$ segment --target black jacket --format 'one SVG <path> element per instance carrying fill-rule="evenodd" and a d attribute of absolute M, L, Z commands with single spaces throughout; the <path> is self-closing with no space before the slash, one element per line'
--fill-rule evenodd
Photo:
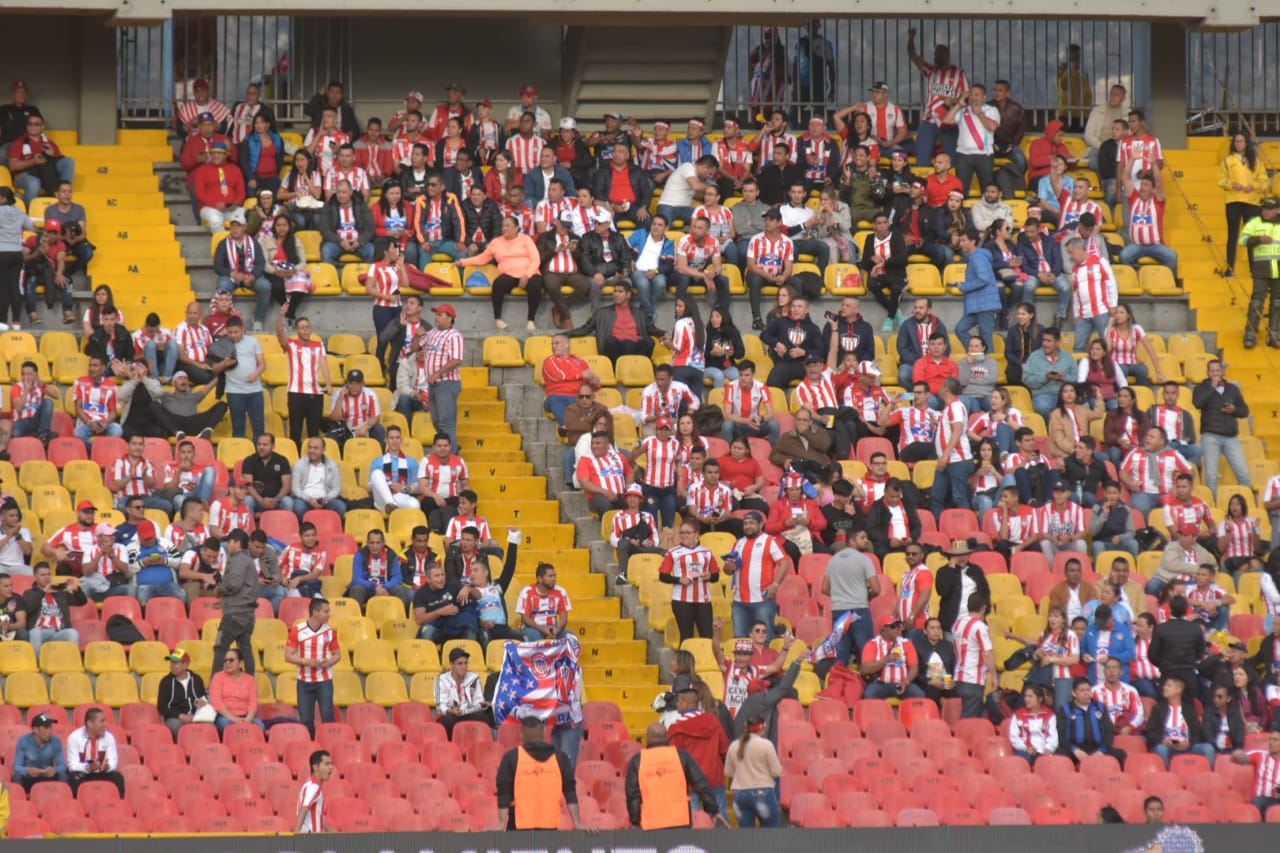
<path fill-rule="evenodd" d="M 866 518 L 866 529 L 876 554 L 882 559 L 889 550 L 889 529 L 892 516 L 882 497 L 871 505 Z M 918 540 L 921 534 L 921 525 L 915 508 L 905 500 L 901 503 L 905 511 L 910 537 L 914 541 Z M 955 622 L 953 618 L 952 623 L 944 623 L 944 627 Z"/>
<path fill-rule="evenodd" d="M 1264 678 L 1270 678 L 1273 668 L 1280 670 L 1274 662 L 1280 657 L 1280 649 L 1275 648 L 1280 642 L 1280 637 L 1272 634 L 1263 638 L 1258 652 L 1247 661 L 1257 675 Z M 1272 553 L 1280 556 L 1280 551 L 1276 551 Z"/>
<path fill-rule="evenodd" d="M 564 754 L 558 751 L 549 743 L 538 741 L 511 749 L 501 759 L 496 777 L 498 803 L 499 809 L 511 809 L 514 803 L 515 779 L 520 751 L 524 750 L 533 760 L 543 763 L 554 759 L 558 762 L 561 779 L 561 792 L 567 805 L 576 805 L 578 801 L 576 790 L 576 781 L 573 768 Z M 515 823 L 514 808 L 509 817 L 508 829 L 521 829 Z"/>
<path fill-rule="evenodd" d="M 361 245 L 372 242 L 376 235 L 376 225 L 371 211 L 367 205 L 353 198 L 351 206 L 357 231 L 357 239 Z M 335 243 L 339 243 L 338 225 L 341 220 L 340 213 L 340 206 L 335 195 L 322 209 L 319 218 L 319 230 L 324 241 Z"/>
<path fill-rule="evenodd" d="M 909 254 L 904 238 L 900 233 L 890 231 L 890 253 L 885 265 L 884 278 L 896 283 L 904 283 L 906 279 L 906 270 Z M 860 260 L 858 266 L 869 275 L 878 260 L 874 253 L 875 238 L 874 234 L 868 234 L 865 239 Z"/>
<path fill-rule="evenodd" d="M 929 677 L 927 670 L 927 663 L 930 657 L 936 653 L 942 661 L 945 672 L 954 676 L 957 662 L 954 642 L 944 639 L 935 646 L 928 641 L 922 633 L 913 640 L 919 662 L 919 669 L 916 682 L 922 689 L 928 685 Z"/>
<path fill-rule="evenodd" d="M 469 193 L 463 190 L 461 174 L 456 167 L 449 167 L 443 170 L 442 177 L 446 191 L 455 194 L 464 205 L 468 202 Z M 479 165 L 473 165 L 469 175 L 473 187 L 477 186 L 484 187 L 484 175 Z M 497 205 L 497 200 L 487 199 Z"/>
<path fill-rule="evenodd" d="M 1033 321 L 1029 329 L 1024 331 L 1020 324 L 1013 323 L 1006 334 L 1006 345 L 1005 354 L 1008 362 L 1024 365 L 1030 354 L 1041 348 L 1044 328 L 1041 324 Z"/>
<path fill-rule="evenodd" d="M 760 169 L 757 179 L 760 192 L 760 200 L 769 205 L 774 206 L 784 204 L 788 199 L 788 189 L 795 184 L 806 184 L 803 170 L 799 165 L 790 163 L 781 170 L 771 162 Z"/>
<path fill-rule="evenodd" d="M 919 324 L 913 316 L 903 322 L 896 337 L 896 346 L 899 357 L 899 363 L 905 365 L 912 365 L 922 357 L 926 350 L 920 339 Z M 944 352 L 949 358 L 951 352 L 947 327 L 940 318 L 933 316 L 934 328 L 935 332 L 943 335 L 947 340 Z"/>
<path fill-rule="evenodd" d="M 52 594 L 61 614 L 64 628 L 71 628 L 70 608 L 85 605 L 88 600 L 83 590 L 78 588 L 73 593 L 66 590 L 54 590 Z M 32 587 L 22 594 L 20 606 L 26 612 L 28 631 L 37 625 L 43 603 L 44 593 L 36 587 Z M 59 577 L 54 579 L 55 584 L 63 583 L 67 579 Z"/>
<path fill-rule="evenodd" d="M 1064 479 L 1073 485 L 1080 484 L 1085 493 L 1096 495 L 1103 481 L 1109 478 L 1105 463 L 1096 455 L 1088 467 L 1073 454 L 1064 460 Z"/>
<path fill-rule="evenodd" d="M 1242 710 L 1238 701 L 1232 701 L 1228 708 L 1227 719 L 1228 736 L 1231 742 L 1228 749 L 1243 749 L 1246 741 L 1245 723 Z M 1203 736 L 1207 742 L 1215 745 L 1222 723 L 1221 718 L 1216 708 L 1211 703 L 1205 708 L 1202 726 Z"/>
<path fill-rule="evenodd" d="M 362 129 L 352 107 L 344 100 L 338 107 L 338 122 L 341 129 L 350 136 L 352 140 L 358 139 L 362 133 Z M 324 110 L 327 105 L 327 99 L 324 93 L 315 94 L 304 108 L 304 114 L 310 119 L 312 128 L 319 128 Z"/>
<path fill-rule="evenodd" d="M 202 677 L 196 673 L 190 671 L 188 682 L 184 689 L 180 682 L 171 674 L 164 675 L 159 685 L 157 695 L 157 707 L 163 719 L 176 719 L 181 715 L 195 713 L 197 699 L 208 697 Z"/>
<path fill-rule="evenodd" d="M 1193 405 L 1200 410 L 1200 431 L 1202 435 L 1210 433 L 1222 436 L 1237 436 L 1239 432 L 1239 420 L 1248 416 L 1249 410 L 1238 385 L 1232 382 L 1226 382 L 1221 393 L 1217 392 L 1207 378 L 1193 389 Z M 1234 404 L 1234 411 L 1230 414 L 1223 412 L 1222 407 L 1227 404 Z"/>
<path fill-rule="evenodd" d="M 128 331 L 121 325 L 117 324 L 114 336 L 110 341 L 113 346 L 114 358 L 127 362 L 131 361 L 134 357 L 135 353 L 132 337 Z M 89 356 L 98 355 L 107 360 L 107 346 L 109 342 L 105 327 L 101 327 L 95 331 L 86 344 L 85 351 Z"/>
<path fill-rule="evenodd" d="M 940 568 L 935 574 L 935 591 L 940 601 L 938 614 L 944 628 L 949 631 L 949 626 L 954 625 L 962 608 L 967 612 L 968 602 L 960 600 L 963 587 L 960 570 L 948 565 Z M 982 568 L 971 562 L 964 571 L 975 585 L 975 591 L 990 601 L 991 595 L 990 587 Z"/>
<path fill-rule="evenodd" d="M 1202 677 L 1210 682 L 1210 692 L 1219 687 L 1224 687 L 1231 691 L 1234 696 L 1235 691 L 1232 666 L 1222 653 L 1214 653 L 1205 657 L 1198 665 L 1198 672 Z M 1257 672 L 1248 666 L 1247 662 L 1241 666 L 1247 675 L 1249 685 L 1255 684 L 1258 679 Z"/>
<path fill-rule="evenodd" d="M 616 315 L 616 308 L 611 303 L 594 312 L 583 325 L 565 333 L 569 338 L 592 336 L 596 338 L 599 352 L 603 353 L 608 339 L 612 336 Z M 651 319 L 633 304 L 632 309 L 637 324 L 643 324 L 642 331 L 646 336 L 660 338 L 664 336 L 665 332 L 657 328 Z"/>
<path fill-rule="evenodd" d="M 1199 624 L 1185 619 L 1172 619 L 1155 627 L 1148 655 L 1150 660 L 1164 676 L 1178 675 L 1190 688 L 1197 684 L 1198 664 L 1204 653 L 1205 647 L 1204 633 Z"/>
<path fill-rule="evenodd" d="M 1161 743 L 1165 736 L 1165 727 L 1171 709 L 1168 700 L 1161 698 L 1151 710 L 1144 733 L 1149 748 Z M 1204 731 L 1194 700 L 1184 697 L 1182 712 L 1188 731 L 1188 741 L 1193 745 L 1205 742 Z"/>
<path fill-rule="evenodd" d="M 468 243 L 476 243 L 482 246 L 495 239 L 501 234 L 503 217 L 500 209 L 494 200 L 486 198 L 478 211 L 467 199 L 461 199 L 461 207 L 464 220 L 463 240 Z M 484 239 L 475 239 L 478 231 Z"/>
<path fill-rule="evenodd" d="M 589 276 L 601 274 L 607 279 L 619 274 L 629 274 L 634 267 L 634 253 L 624 237 L 619 232 L 611 230 L 607 238 L 613 261 L 606 261 L 604 255 L 605 240 L 593 229 L 582 236 L 580 243 L 580 265 L 583 273 Z"/>
<path fill-rule="evenodd" d="M 836 366 L 838 367 L 846 351 L 844 346 L 848 338 L 856 341 L 853 351 L 858 361 L 875 361 L 875 333 L 870 324 L 859 315 L 852 323 L 842 318 L 837 320 L 834 333 L 840 342 L 837 346 L 837 357 Z M 829 353 L 833 331 L 829 322 L 823 326 L 823 354 Z"/>
<path fill-rule="evenodd" d="M 807 318 L 798 322 L 787 316 L 770 319 L 761 335 L 761 340 L 774 363 L 802 363 L 806 357 L 812 354 L 825 358 L 826 354 L 823 350 L 823 333 L 813 321 Z M 798 346 L 805 351 L 800 358 L 794 358 L 789 355 L 778 356 L 773 348 L 780 342 L 786 343 L 789 349 L 793 346 Z M 798 344 L 791 338 L 791 331 L 797 328 L 803 332 L 803 338 Z"/>
<path fill-rule="evenodd" d="M 632 190 L 636 198 L 635 207 L 648 209 L 653 192 L 653 183 L 648 173 L 632 163 L 629 166 L 629 176 Z M 603 201 L 609 201 L 613 178 L 613 168 L 607 164 L 602 166 L 597 170 L 591 185 L 592 192 L 594 197 Z"/>
<path fill-rule="evenodd" d="M 1110 715 L 1102 704 L 1092 700 L 1088 709 L 1081 709 L 1073 702 L 1058 709 L 1056 713 L 1059 744 L 1058 750 L 1059 754 L 1070 756 L 1075 748 L 1082 749 L 1090 754 L 1100 751 L 1105 753 L 1111 750 L 1114 738 L 1114 726 Z M 1098 724 L 1098 732 L 1096 738 L 1092 724 L 1086 721 L 1081 722 L 1082 735 L 1081 739 L 1076 739 L 1076 724 L 1068 714 L 1071 709 L 1090 715 Z"/>
<path fill-rule="evenodd" d="M 932 243 L 935 230 L 936 210 L 925 203 L 918 208 L 918 233 L 923 244 Z M 913 207 L 909 202 L 904 205 L 896 205 L 892 211 L 891 228 L 903 237 L 905 242 L 908 235 L 910 217 Z"/>
<path fill-rule="evenodd" d="M 535 241 L 541 261 L 541 270 L 545 275 L 548 271 L 548 265 L 554 256 L 558 238 L 554 227 L 536 236 Z M 570 234 L 571 245 L 575 240 L 578 244 L 578 249 L 570 249 L 570 254 L 577 264 L 580 273 L 582 269 L 581 258 L 581 240 Z"/>

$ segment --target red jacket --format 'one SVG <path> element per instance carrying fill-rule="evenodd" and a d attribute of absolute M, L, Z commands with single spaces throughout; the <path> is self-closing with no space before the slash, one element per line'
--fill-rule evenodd
<path fill-rule="evenodd" d="M 1063 123 L 1056 120 L 1048 123 L 1043 136 L 1035 140 L 1030 144 L 1028 154 L 1028 180 L 1037 180 L 1050 172 L 1051 157 L 1056 154 L 1066 157 L 1069 161 L 1075 158 L 1068 146 L 1055 144 L 1051 141 L 1055 135 L 1063 129 Z"/>
<path fill-rule="evenodd" d="M 714 714 L 698 713 L 690 716 L 680 718 L 668 728 L 668 737 L 670 745 L 687 751 L 706 777 L 708 785 L 714 788 L 725 786 L 724 762 L 730 743 L 724 727 Z"/>
<path fill-rule="evenodd" d="M 211 163 L 202 164 L 192 175 L 193 186 L 199 207 L 213 206 L 226 203 L 243 204 L 246 196 L 245 184 L 241 170 L 236 164 L 227 162 L 222 167 L 225 176 L 226 186 L 225 193 L 222 187 L 217 167 Z"/>
<path fill-rule="evenodd" d="M 766 532 L 772 535 L 780 536 L 786 528 L 784 523 L 792 514 L 791 504 L 783 495 L 772 504 L 765 527 Z M 827 526 L 827 520 L 816 500 L 808 498 L 802 498 L 802 502 L 809 520 L 808 530 L 816 538 Z"/>
<path fill-rule="evenodd" d="M 227 145 L 228 149 L 227 160 L 232 163 L 238 162 L 236 145 L 225 135 L 216 133 L 206 141 L 199 133 L 188 136 L 183 146 L 180 156 L 180 163 L 185 171 L 190 175 L 202 164 L 198 158 L 200 154 L 207 153 L 214 142 L 221 142 Z M 278 156 L 283 156 L 282 152 L 278 152 Z"/>

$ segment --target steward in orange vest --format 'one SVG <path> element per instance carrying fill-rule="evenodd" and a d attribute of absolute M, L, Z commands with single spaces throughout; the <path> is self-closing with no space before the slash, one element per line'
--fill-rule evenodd
<path fill-rule="evenodd" d="M 688 752 L 669 745 L 666 728 L 659 722 L 649 725 L 646 734 L 646 748 L 631 759 L 626 773 L 625 788 L 628 811 L 632 826 L 648 830 L 691 826 L 690 791 L 695 792 L 700 798 L 703 811 L 714 820 L 728 827 L 727 819 L 719 813 L 717 801 L 704 775 Z"/>
<path fill-rule="evenodd" d="M 579 817 L 574 771 L 567 758 L 544 740 L 544 721 L 529 717 L 522 722 L 522 745 L 508 751 L 501 760 L 496 777 L 500 818 L 508 830 L 560 829 L 562 802 L 567 804 L 575 829 L 583 829 Z"/>

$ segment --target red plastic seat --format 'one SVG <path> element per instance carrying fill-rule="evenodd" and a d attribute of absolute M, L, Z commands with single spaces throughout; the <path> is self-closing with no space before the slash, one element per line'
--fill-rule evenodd
<path fill-rule="evenodd" d="M 113 596 L 104 599 L 101 614 L 101 621 L 105 623 L 114 615 L 123 615 L 135 622 L 144 618 L 142 607 L 136 599 L 125 596 Z M 170 599 L 177 603 L 181 608 L 181 603 L 174 599 Z"/>
<path fill-rule="evenodd" d="M 988 824 L 992 826 L 1018 826 L 1031 825 L 1031 818 L 1023 809 L 1015 807 L 997 807 L 991 809 L 988 814 Z"/>
<path fill-rule="evenodd" d="M 9 460 L 15 469 L 19 469 L 23 463 L 30 461 L 46 461 L 45 447 L 39 438 L 28 436 L 11 438 L 8 447 Z"/>
<path fill-rule="evenodd" d="M 119 459 L 127 454 L 127 443 L 123 438 L 107 436 L 98 436 L 92 441 L 91 452 L 91 459 L 106 471 Z"/>
<path fill-rule="evenodd" d="M 59 436 L 50 440 L 47 450 L 47 460 L 53 462 L 59 470 L 63 470 L 69 461 L 88 459 L 88 453 L 83 442 L 72 436 Z"/>
<path fill-rule="evenodd" d="M 200 631 L 184 616 L 183 618 L 169 620 L 158 625 L 158 640 L 171 648 L 177 648 L 180 643 L 188 641 L 195 641 L 200 639 Z M 153 599 L 150 604 L 163 599 Z"/>
<path fill-rule="evenodd" d="M 1032 823 L 1036 825 L 1069 825 L 1079 823 L 1079 819 L 1071 809 L 1059 807 L 1053 808 L 1040 808 L 1030 813 Z"/>
<path fill-rule="evenodd" d="M 203 761 L 210 760 L 214 757 L 221 757 L 224 753 L 227 760 L 231 759 L 230 749 L 221 745 L 216 728 L 208 725 L 185 725 L 178 729 L 177 744 L 187 753 L 193 766 L 197 766 L 197 760 Z"/>
<path fill-rule="evenodd" d="M 186 609 L 182 601 L 174 598 L 158 597 L 148 601 L 145 612 L 145 618 L 154 625 L 160 625 L 169 620 L 187 620 L 187 614 Z M 108 602 L 115 599 L 107 599 Z"/>
<path fill-rule="evenodd" d="M 876 809 L 872 810 L 858 811 L 847 814 L 845 825 L 851 828 L 888 828 L 893 826 L 893 819 L 883 811 Z"/>
<path fill-rule="evenodd" d="M 898 812 L 895 823 L 898 827 L 932 827 L 942 825 L 938 815 L 934 810 L 927 808 L 905 808 Z"/>
<path fill-rule="evenodd" d="M 221 620 L 221 610 L 218 599 L 211 597 L 200 597 L 191 602 L 189 619 L 198 629 L 203 630 L 204 623 L 210 620 Z"/>
<path fill-rule="evenodd" d="M 896 722 L 893 709 L 885 699 L 861 699 L 853 706 L 853 719 L 865 733 L 873 721 L 891 721 Z"/>
<path fill-rule="evenodd" d="M 87 813 L 100 813 L 99 810 L 106 811 L 113 811 L 120 802 L 119 792 L 114 783 L 103 780 L 92 780 L 80 784 L 76 794 L 76 798 Z M 43 783 L 39 788 L 51 783 Z"/>
<path fill-rule="evenodd" d="M 310 599 L 304 598 L 285 598 L 280 603 L 278 618 L 290 627 L 307 618 L 309 614 Z"/>
<path fill-rule="evenodd" d="M 299 527 L 297 516 L 291 511 L 287 510 L 266 510 L 260 514 L 258 521 L 258 527 L 270 536 L 292 545 L 298 543 Z"/>

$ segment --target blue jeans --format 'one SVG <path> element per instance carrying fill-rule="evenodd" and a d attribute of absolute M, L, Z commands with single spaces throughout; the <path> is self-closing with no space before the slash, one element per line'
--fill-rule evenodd
<path fill-rule="evenodd" d="M 260 276 L 254 280 L 252 288 L 255 293 L 256 302 L 253 317 L 254 323 L 265 324 L 271 305 L 272 286 L 266 276 Z M 218 276 L 218 289 L 228 289 L 234 291 L 239 286 L 228 276 Z"/>
<path fill-rule="evenodd" d="M 143 354 L 150 367 L 153 377 L 171 377 L 176 370 L 179 351 L 179 347 L 176 342 L 170 342 L 161 353 L 153 340 L 144 347 Z"/>
<path fill-rule="evenodd" d="M 348 254 L 339 244 L 325 241 L 321 247 L 322 260 L 326 263 L 337 265 L 341 255 Z M 363 263 L 372 263 L 374 259 L 374 247 L 372 243 L 366 243 L 359 246 L 353 254 L 358 255 Z"/>
<path fill-rule="evenodd" d="M 175 582 L 155 584 L 139 584 L 137 588 L 136 597 L 140 605 L 145 608 L 146 603 L 153 598 L 175 598 L 185 603 L 186 597 L 185 592 L 179 584 Z"/>
<path fill-rule="evenodd" d="M 995 327 L 995 311 L 983 311 L 975 313 L 965 313 L 958 322 L 956 326 L 956 333 L 962 342 L 967 342 L 973 330 L 977 328 L 979 335 L 987 345 L 988 352 L 994 352 L 993 336 Z"/>
<path fill-rule="evenodd" d="M 245 438 L 245 421 L 247 414 L 252 431 L 251 439 L 265 432 L 265 416 L 263 394 L 259 391 L 245 394 L 235 393 L 227 393 L 226 398 L 230 412 L 233 437 Z"/>
<path fill-rule="evenodd" d="M 1202 620 L 1202 624 L 1206 626 L 1209 630 L 1218 631 L 1226 631 L 1229 625 L 1230 615 L 1230 607 L 1224 606 L 1220 606 L 1208 622 Z"/>
<path fill-rule="evenodd" d="M 216 470 L 211 466 L 207 466 L 202 472 L 194 492 L 190 493 L 179 492 L 173 499 L 173 511 L 175 515 L 181 512 L 182 504 L 190 497 L 194 496 L 199 498 L 207 504 L 210 502 L 216 479 Z"/>
<path fill-rule="evenodd" d="M 27 171 L 13 176 L 14 187 L 29 209 L 32 200 L 40 195 L 43 187 L 40 176 L 31 171 Z M 68 181 L 73 181 L 75 170 L 75 159 L 63 156 L 55 160 L 54 165 L 59 180 Z"/>
<path fill-rule="evenodd" d="M 295 514 L 301 524 L 306 514 L 314 508 L 305 500 L 296 498 L 291 498 L 292 505 L 289 507 Z M 342 498 L 336 498 L 326 502 L 324 509 L 330 510 L 336 513 L 340 518 L 344 517 L 347 511 L 347 504 Z"/>
<path fill-rule="evenodd" d="M 708 366 L 704 370 L 704 377 L 713 379 L 713 388 L 722 388 L 725 384 L 726 380 L 730 382 L 736 381 L 739 377 L 739 373 L 737 367 L 730 367 L 722 368 Z"/>
<path fill-rule="evenodd" d="M 228 727 L 236 723 L 229 718 L 219 713 L 214 721 L 220 736 Z M 259 719 L 254 718 L 251 722 L 265 732 L 265 724 Z"/>
<path fill-rule="evenodd" d="M 282 585 L 270 586 L 260 585 L 258 597 L 271 603 L 273 611 L 278 614 L 281 601 L 287 596 L 287 589 Z"/>
<path fill-rule="evenodd" d="M 718 813 L 725 816 L 726 820 L 728 819 L 728 806 L 725 786 L 718 786 L 710 789 L 716 801 L 718 808 Z M 691 811 L 702 811 L 702 806 L 701 799 L 698 794 L 690 792 L 690 805 Z"/>
<path fill-rule="evenodd" d="M 1195 754 L 1203 756 L 1211 766 L 1215 759 L 1216 751 L 1213 745 L 1206 743 L 1193 744 L 1188 750 L 1180 752 L 1171 749 L 1161 742 L 1152 747 L 1151 751 L 1163 760 L 1168 769 L 1173 756 L 1183 754 Z"/>
<path fill-rule="evenodd" d="M 1213 433 L 1202 433 L 1200 437 L 1203 456 L 1205 483 L 1211 492 L 1216 494 L 1219 481 L 1219 467 L 1220 457 L 1225 456 L 1240 485 L 1247 487 L 1251 486 L 1250 474 L 1238 436 L 1225 436 Z"/>
<path fill-rule="evenodd" d="M 958 136 L 958 126 L 944 128 L 932 123 L 923 121 L 918 125 L 916 146 L 917 166 L 931 166 L 934 148 L 940 136 L 943 149 L 954 161 Z M 966 186 L 965 193 L 969 192 Z"/>
<path fill-rule="evenodd" d="M 552 733 L 552 742 L 554 747 L 568 759 L 571 767 L 575 767 L 578 759 L 583 732 L 583 725 L 569 723 L 556 725 Z"/>
<path fill-rule="evenodd" d="M 575 396 L 571 395 L 548 395 L 545 399 L 543 405 L 544 410 L 552 414 L 556 419 L 559 424 L 563 426 L 565 421 L 565 413 L 568 407 L 575 402 Z"/>
<path fill-rule="evenodd" d="M 732 602 L 732 616 L 733 628 L 735 637 L 749 637 L 752 623 L 760 620 L 766 624 L 768 631 L 768 642 L 774 638 L 774 625 L 777 613 L 777 603 L 773 598 L 762 602 L 748 603 L 737 601 Z"/>
<path fill-rule="evenodd" d="M 638 295 L 640 308 L 645 315 L 653 318 L 656 304 L 662 300 L 666 293 L 668 285 L 666 276 L 659 271 L 651 280 L 647 273 L 636 270 L 632 274 L 631 279 Z"/>
<path fill-rule="evenodd" d="M 419 633 L 419 637 L 440 644 L 450 639 L 463 639 L 476 640 L 478 633 L 478 622 L 474 608 L 467 608 L 454 615 L 438 619 L 433 622 L 423 625 Z M 545 639 L 539 634 L 538 639 Z"/>
<path fill-rule="evenodd" d="M 873 699 L 906 698 L 924 698 L 925 694 L 919 686 L 913 683 L 908 684 L 904 693 L 899 694 L 895 685 L 877 680 L 866 685 L 863 694 L 863 698 Z"/>
<path fill-rule="evenodd" d="M 429 385 L 430 412 L 432 421 L 436 431 L 448 435 L 453 443 L 453 451 L 457 452 L 460 448 L 457 432 L 457 401 L 461 391 L 461 380 L 444 380 Z"/>
<path fill-rule="evenodd" d="M 439 241 L 430 241 L 420 246 L 419 249 L 422 257 L 420 259 L 426 262 L 430 262 L 430 256 L 436 254 L 444 254 L 456 259 L 465 256 L 465 252 L 459 248 L 459 245 L 453 241 L 441 240 Z"/>
<path fill-rule="evenodd" d="M 1134 363 L 1126 365 L 1119 365 L 1121 372 L 1130 380 L 1130 384 L 1139 384 L 1144 385 L 1149 384 L 1149 370 L 1146 364 Z"/>
<path fill-rule="evenodd" d="M 32 435 L 37 435 L 50 431 L 53 412 L 53 401 L 47 398 L 42 401 L 35 417 L 14 420 L 12 433 L 13 437 L 22 437 Z"/>
<path fill-rule="evenodd" d="M 931 489 L 931 510 L 937 518 L 946 507 L 948 492 L 953 504 L 956 508 L 969 509 L 968 481 L 974 470 L 974 464 L 971 459 L 958 462 L 949 462 L 944 469 L 938 471 Z"/>
<path fill-rule="evenodd" d="M 314 735 L 315 729 L 315 705 L 319 703 L 321 723 L 335 723 L 333 698 L 334 692 L 332 680 L 320 682 L 297 682 L 297 697 L 300 722 Z"/>
<path fill-rule="evenodd" d="M 807 254 L 815 256 L 815 263 L 823 271 L 829 263 L 830 248 L 825 241 L 814 239 L 798 239 L 793 241 L 796 254 Z"/>
<path fill-rule="evenodd" d="M 759 428 L 753 428 L 747 425 L 734 423 L 726 419 L 721 429 L 721 436 L 725 441 L 730 442 L 738 436 L 767 438 L 772 446 L 776 444 L 780 436 L 780 425 L 776 420 L 770 419 L 762 422 Z"/>
<path fill-rule="evenodd" d="M 147 509 L 154 509 L 159 510 L 167 514 L 171 511 L 172 501 L 157 495 L 144 495 L 142 498 Z M 116 496 L 115 507 L 122 512 L 124 511 L 124 506 L 131 496 L 127 496 L 122 493 Z"/>
<path fill-rule="evenodd" d="M 1161 496 L 1143 492 L 1131 493 L 1130 500 L 1130 506 L 1142 513 L 1146 516 L 1155 509 L 1161 507 Z"/>
<path fill-rule="evenodd" d="M 692 217 L 693 209 L 691 206 L 677 206 L 662 204 L 658 205 L 657 213 L 666 217 L 670 227 L 675 228 L 675 220 L 679 219 L 683 221 L 687 227 Z"/>
<path fill-rule="evenodd" d="M 662 527 L 673 527 L 675 523 L 675 517 L 677 509 L 677 498 L 675 486 L 664 488 L 655 487 L 647 484 L 641 484 L 648 510 Z"/>
<path fill-rule="evenodd" d="M 69 283 L 66 287 L 59 288 L 50 276 L 46 281 L 46 291 L 44 297 L 47 305 L 52 308 L 56 299 L 63 311 L 73 311 L 75 306 L 74 302 L 73 285 Z M 37 296 L 35 287 L 39 282 L 36 276 L 29 280 L 25 295 L 25 305 L 28 313 L 33 314 L 37 313 Z"/>
<path fill-rule="evenodd" d="M 1007 423 L 1000 423 L 996 425 L 994 433 L 994 438 L 1002 454 L 1006 454 L 1013 451 L 1016 445 L 1014 431 Z"/>
<path fill-rule="evenodd" d="M 95 433 L 85 422 L 78 422 L 74 430 L 74 435 L 85 443 L 87 449 L 91 449 L 93 439 L 99 435 L 113 437 L 123 437 L 123 430 L 121 426 L 118 422 L 114 422 L 107 424 L 105 430 L 101 433 Z"/>
<path fill-rule="evenodd" d="M 1094 541 L 1092 545 L 1093 555 L 1095 561 L 1100 557 L 1103 552 L 1110 550 L 1120 550 L 1127 551 L 1136 559 L 1139 548 L 1135 538 L 1129 537 L 1121 537 L 1120 541 L 1117 545 L 1106 541 Z"/>
<path fill-rule="evenodd" d="M 290 496 L 287 496 L 280 499 L 277 505 L 277 509 L 296 513 L 296 507 L 299 502 Z M 244 502 L 251 512 L 257 515 L 266 510 L 265 507 L 259 504 L 252 495 L 246 495 Z"/>
<path fill-rule="evenodd" d="M 86 240 L 69 247 L 69 254 L 74 255 L 75 260 L 68 260 L 65 266 L 65 274 L 70 276 L 76 273 L 86 273 L 88 264 L 93 259 L 95 248 L 93 244 Z"/>
<path fill-rule="evenodd" d="M 779 828 L 780 824 L 780 809 L 775 788 L 759 788 L 733 791 L 734 811 L 737 817 L 739 827 Z"/>
<path fill-rule="evenodd" d="M 1091 318 L 1076 318 L 1074 329 L 1074 338 L 1073 352 L 1082 353 L 1086 352 L 1092 335 L 1096 333 L 1101 338 L 1105 339 L 1105 332 L 1111 318 L 1107 312 Z"/>
<path fill-rule="evenodd" d="M 1169 441 L 1169 446 L 1178 452 L 1194 467 L 1198 467 L 1200 462 L 1203 457 L 1203 449 L 1201 446 L 1189 444 L 1179 441 Z"/>
<path fill-rule="evenodd" d="M 715 293 L 708 293 L 708 302 L 714 295 L 714 305 L 724 313 L 729 311 L 730 299 L 728 278 L 724 275 L 715 276 Z M 671 276 L 670 282 L 676 289 L 676 299 L 687 300 L 689 286 L 705 286 L 703 279 L 680 273 L 675 271 Z"/>
<path fill-rule="evenodd" d="M 1055 318 L 1059 317 L 1065 318 L 1069 315 L 1073 292 L 1072 284 L 1069 278 L 1064 274 L 1056 277 L 1053 282 L 1052 286 L 1056 294 Z M 1037 287 L 1041 285 L 1037 283 Z"/>
<path fill-rule="evenodd" d="M 1054 693 L 1054 707 L 1059 708 L 1065 705 L 1071 700 L 1072 694 L 1072 678 L 1055 678 L 1053 683 Z"/>
<path fill-rule="evenodd" d="M 1050 414 L 1057 404 L 1057 396 L 1056 392 L 1052 394 L 1046 393 L 1037 394 L 1033 395 L 1033 409 L 1047 421 Z"/>
<path fill-rule="evenodd" d="M 1123 248 L 1120 253 L 1120 262 L 1137 268 L 1139 259 L 1146 257 L 1154 258 L 1157 262 L 1169 268 L 1175 279 L 1178 275 L 1178 256 L 1176 251 L 1163 244 L 1147 245 L 1140 245 L 1131 243 Z"/>
<path fill-rule="evenodd" d="M 1168 582 L 1158 577 L 1153 577 L 1148 582 L 1144 590 L 1146 594 L 1154 596 L 1158 599 L 1168 585 Z"/>
<path fill-rule="evenodd" d="M 841 639 L 836 648 L 836 662 L 848 664 L 852 661 L 860 660 L 861 649 L 874 638 L 875 632 L 871 610 L 867 608 L 857 608 L 852 611 L 844 610 L 832 611 L 832 618 L 833 624 L 849 612 L 853 612 L 859 617 Z"/>

